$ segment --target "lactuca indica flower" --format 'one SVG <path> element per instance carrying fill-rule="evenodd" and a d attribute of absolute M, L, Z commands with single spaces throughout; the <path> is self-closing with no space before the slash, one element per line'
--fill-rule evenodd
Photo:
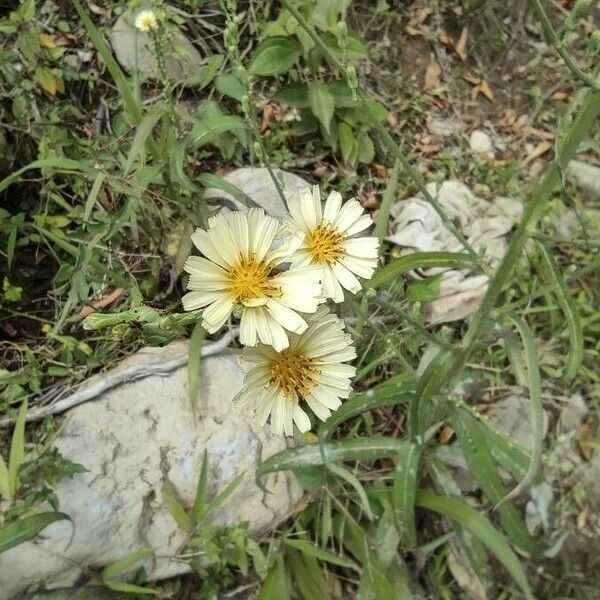
<path fill-rule="evenodd" d="M 142 10 L 137 13 L 134 24 L 137 29 L 144 32 L 147 32 L 157 27 L 158 23 L 157 17 L 155 12 L 151 10 Z"/>
<path fill-rule="evenodd" d="M 282 229 L 278 220 L 265 214 L 262 209 L 254 208 L 248 211 L 217 215 L 209 219 L 208 230 L 198 228 L 192 235 L 192 242 L 205 257 L 189 256 L 183 269 L 190 274 L 188 289 L 193 290 L 182 297 L 183 308 L 188 311 L 203 308 L 202 323 L 207 332 L 213 333 L 223 326 L 236 307 L 241 315 L 240 330 L 240 343 L 253 347 L 259 341 L 279 351 L 288 346 L 288 332 L 299 334 L 307 330 L 308 322 L 298 313 L 314 313 L 322 299 L 322 269 L 315 265 L 295 266 L 284 271 L 278 270 L 281 264 L 288 262 L 301 243 L 301 236 L 293 235 L 281 241 L 280 236 Z"/>
<path fill-rule="evenodd" d="M 324 295 L 336 302 L 342 302 L 344 298 L 343 287 L 353 294 L 362 288 L 357 276 L 367 279 L 371 278 L 377 265 L 379 242 L 377 238 L 372 236 L 356 236 L 372 224 L 372 218 L 365 213 L 359 202 L 353 198 L 342 204 L 342 196 L 334 190 L 330 193 L 323 208 L 318 185 L 311 189 L 300 190 L 299 196 L 288 201 L 290 215 L 289 224 L 293 230 L 300 232 L 304 235 L 303 243 L 293 257 L 294 264 L 299 265 L 317 264 L 323 268 Z"/>
<path fill-rule="evenodd" d="M 356 354 L 350 335 L 344 331 L 343 322 L 322 305 L 315 313 L 307 316 L 308 328 L 301 334 L 291 334 L 289 347 L 279 352 L 269 346 L 261 345 L 245 350 L 243 357 L 250 364 L 244 386 L 237 396 L 236 401 L 253 409 L 259 424 L 264 425 L 269 417 L 272 431 L 276 434 L 292 435 L 294 422 L 302 433 L 310 429 L 311 423 L 305 409 L 310 409 L 320 420 L 325 421 L 341 404 L 341 400 L 349 396 L 351 389 L 351 380 L 355 374 L 355 367 L 344 363 L 355 358 Z"/>

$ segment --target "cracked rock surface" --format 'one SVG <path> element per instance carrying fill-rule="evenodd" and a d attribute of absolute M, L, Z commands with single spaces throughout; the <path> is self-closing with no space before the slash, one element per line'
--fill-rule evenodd
<path fill-rule="evenodd" d="M 230 524 L 249 521 L 251 531 L 258 531 L 284 516 L 301 495 L 300 486 L 286 473 L 271 474 L 264 479 L 265 492 L 255 483 L 255 468 L 260 461 L 286 447 L 285 438 L 272 436 L 232 404 L 232 398 L 241 387 L 243 376 L 236 352 L 203 358 L 197 422 L 193 421 L 188 395 L 186 366 L 162 376 L 151 376 L 113 388 L 95 399 L 70 410 L 56 440 L 56 446 L 64 457 L 83 465 L 88 471 L 60 482 L 55 489 L 60 502 L 60 509 L 73 519 L 74 527 L 66 521 L 51 524 L 33 541 L 25 543 L 0 555 L 0 600 L 14 598 L 43 583 L 50 587 L 71 584 L 88 567 L 101 567 L 142 548 L 153 548 L 156 557 L 145 564 L 150 580 L 170 577 L 188 570 L 186 563 L 178 560 L 177 555 L 186 533 L 179 529 L 163 502 L 162 487 L 165 477 L 173 485 L 180 500 L 189 507 L 193 502 L 204 449 L 209 457 L 209 492 L 214 496 L 239 474 L 245 473 L 245 477 L 232 496 L 214 515 L 213 523 Z M 147 361 L 148 348 L 127 360 Z M 157 347 L 154 352 L 168 351 Z"/>

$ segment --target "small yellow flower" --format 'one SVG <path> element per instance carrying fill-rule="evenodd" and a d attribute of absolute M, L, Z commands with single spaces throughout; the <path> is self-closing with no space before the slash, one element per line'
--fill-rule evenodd
<path fill-rule="evenodd" d="M 155 13 L 151 10 L 142 10 L 136 15 L 135 22 L 135 27 L 139 30 L 145 32 L 149 31 L 157 27 L 158 21 Z"/>

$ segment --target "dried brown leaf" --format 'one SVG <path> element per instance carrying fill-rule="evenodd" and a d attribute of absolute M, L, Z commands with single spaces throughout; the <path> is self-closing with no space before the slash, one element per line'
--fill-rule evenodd
<path fill-rule="evenodd" d="M 426 69 L 424 80 L 424 90 L 432 90 L 441 86 L 440 76 L 442 71 L 440 66 L 432 53 L 430 61 Z"/>

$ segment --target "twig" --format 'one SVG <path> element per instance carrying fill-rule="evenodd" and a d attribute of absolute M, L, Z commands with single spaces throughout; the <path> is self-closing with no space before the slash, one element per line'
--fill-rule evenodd
<path fill-rule="evenodd" d="M 600 91 L 600 82 L 587 74 L 580 68 L 559 39 L 542 5 L 541 0 L 531 0 L 533 10 L 541 26 L 547 40 L 552 46 L 563 60 L 566 65 L 576 78 L 578 78 L 581 82 L 595 91 Z"/>
<path fill-rule="evenodd" d="M 35 421 L 49 415 L 63 412 L 73 407 L 96 398 L 103 393 L 119 385 L 150 376 L 164 376 L 188 363 L 188 341 L 176 342 L 161 348 L 150 347 L 143 349 L 119 363 L 115 368 L 107 372 L 97 374 L 86 381 L 82 388 L 69 396 L 49 405 L 34 407 L 27 413 L 27 421 Z M 216 341 L 209 341 L 204 344 L 201 350 L 201 357 L 216 355 L 226 349 L 238 334 L 238 328 L 233 328 Z M 6 427 L 14 421 L 10 418 L 5 418 L 0 421 L 0 427 Z M 144 355 L 144 361 L 140 362 L 140 355 Z"/>

